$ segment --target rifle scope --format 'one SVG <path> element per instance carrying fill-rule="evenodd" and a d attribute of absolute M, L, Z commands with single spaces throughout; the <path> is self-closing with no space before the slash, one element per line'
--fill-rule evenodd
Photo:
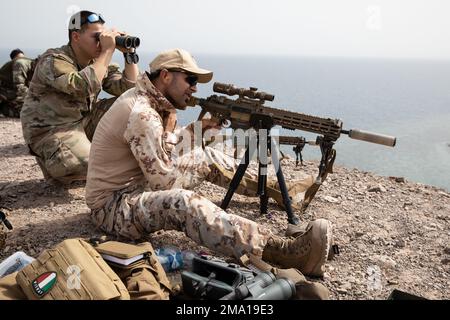
<path fill-rule="evenodd" d="M 227 84 L 215 82 L 213 86 L 213 91 L 219 93 L 226 94 L 231 96 L 236 95 L 243 97 L 247 97 L 253 99 L 257 99 L 270 101 L 274 101 L 274 95 L 264 92 L 258 91 L 258 89 L 254 87 L 250 87 L 249 89 L 235 87 L 233 84 Z"/>

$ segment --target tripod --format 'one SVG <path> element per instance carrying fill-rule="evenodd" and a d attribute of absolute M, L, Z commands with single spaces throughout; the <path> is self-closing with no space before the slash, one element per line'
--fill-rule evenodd
<path fill-rule="evenodd" d="M 261 126 L 262 121 L 259 121 L 260 125 L 256 135 L 257 143 L 257 148 L 252 148 L 253 145 L 250 138 L 248 145 L 235 174 L 234 174 L 227 192 L 221 204 L 221 209 L 226 210 L 233 195 L 240 183 L 248 167 L 250 160 L 257 149 L 259 150 L 258 159 L 258 189 L 257 194 L 260 198 L 260 210 L 261 214 L 267 214 L 268 205 L 267 184 L 267 162 L 268 154 L 271 154 L 272 159 L 283 200 L 289 223 L 296 225 L 299 223 L 299 218 L 295 216 L 292 211 L 291 201 L 287 189 L 278 154 L 278 147 L 270 134 L 270 128 L 273 126 Z"/>

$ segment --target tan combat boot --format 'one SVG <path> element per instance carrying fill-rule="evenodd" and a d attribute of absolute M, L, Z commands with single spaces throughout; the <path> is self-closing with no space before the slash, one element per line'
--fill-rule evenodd
<path fill-rule="evenodd" d="M 324 271 L 323 267 L 328 256 L 330 250 L 332 238 L 332 227 L 330 221 L 323 219 L 318 219 L 309 223 L 304 233 L 299 235 L 295 238 L 288 238 L 276 236 L 272 236 L 268 241 L 263 252 L 263 260 L 280 265 L 284 268 L 296 268 L 306 275 L 313 276 L 323 276 Z"/>

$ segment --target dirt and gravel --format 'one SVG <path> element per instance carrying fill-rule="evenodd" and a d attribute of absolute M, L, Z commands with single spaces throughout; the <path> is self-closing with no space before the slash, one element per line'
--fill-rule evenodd
<path fill-rule="evenodd" d="M 331 299 L 386 299 L 394 288 L 430 299 L 450 299 L 450 194 L 442 189 L 408 181 L 401 177 L 383 177 L 367 172 L 335 166 L 335 172 L 328 177 L 302 219 L 308 221 L 317 218 L 328 218 L 333 224 L 335 241 L 339 246 L 340 254 L 327 263 L 324 279 L 310 279 L 323 283 L 330 291 Z M 29 153 L 23 139 L 19 119 L 0 118 L 0 209 L 6 212 L 14 228 L 8 235 L 6 246 L 0 253 L 0 261 L 19 250 L 35 257 L 44 249 L 52 247 L 66 238 L 99 236 L 103 234 L 94 228 L 89 219 L 89 210 L 84 201 L 84 186 L 81 182 L 66 188 L 46 183 L 36 162 Z M 227 211 L 241 215 L 270 227 L 275 232 L 282 235 L 287 227 L 286 214 L 273 202 L 269 202 L 269 215 L 259 215 L 259 199 L 235 195 Z M 190 249 L 200 252 L 212 253 L 208 249 L 198 246 L 180 232 L 162 231 L 148 237 L 154 247 L 174 245 L 182 249 Z M 283 160 L 283 166 L 286 179 L 295 179 L 307 173 L 316 173 L 317 162 L 306 162 L 302 168 L 296 168 L 294 160 Z M 198 193 L 219 205 L 226 190 L 206 182 L 196 189 Z"/>

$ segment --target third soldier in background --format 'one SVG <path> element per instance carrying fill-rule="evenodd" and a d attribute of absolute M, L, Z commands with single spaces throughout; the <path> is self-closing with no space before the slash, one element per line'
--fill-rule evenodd
<path fill-rule="evenodd" d="M 96 101 L 101 89 L 116 97 L 134 86 L 138 73 L 138 65 L 126 63 L 122 74 L 117 64 L 110 64 L 112 56 L 116 48 L 115 37 L 124 34 L 114 30 L 107 30 L 103 27 L 105 22 L 101 15 L 88 11 L 82 11 L 73 15 L 68 23 L 69 43 L 59 48 L 47 50 L 40 58 L 21 112 L 21 121 L 25 140 L 41 168 L 46 179 L 52 179 L 64 183 L 85 179 L 92 136 L 99 120 L 111 105 L 115 98 Z M 123 52 L 134 49 L 118 48 Z"/>
<path fill-rule="evenodd" d="M 11 51 L 10 56 L 11 60 L 3 65 L 0 70 L 0 112 L 7 117 L 14 117 L 19 118 L 21 109 L 28 90 L 29 83 L 32 77 L 35 64 L 37 59 L 33 60 L 25 57 L 23 51 L 19 49 L 15 49 Z"/>

